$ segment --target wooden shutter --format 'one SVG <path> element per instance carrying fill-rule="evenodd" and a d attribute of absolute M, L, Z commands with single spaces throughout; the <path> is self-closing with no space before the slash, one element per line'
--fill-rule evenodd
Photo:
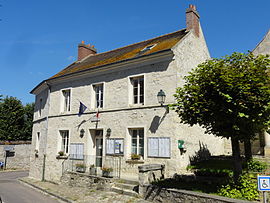
<path fill-rule="evenodd" d="M 148 157 L 164 157 L 169 158 L 170 156 L 170 138 L 168 137 L 149 137 L 148 140 Z"/>

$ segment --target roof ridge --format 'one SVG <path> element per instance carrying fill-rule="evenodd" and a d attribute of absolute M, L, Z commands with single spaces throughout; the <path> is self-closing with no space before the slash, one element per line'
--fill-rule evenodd
<path fill-rule="evenodd" d="M 174 34 L 178 32 L 180 32 L 186 30 L 186 28 L 182 28 L 184 29 L 179 30 L 169 33 L 156 37 L 142 41 L 131 44 L 121 47 L 107 51 L 106 52 L 98 53 L 94 55 L 90 55 L 84 58 L 81 62 L 83 62 L 87 59 L 93 56 L 96 56 L 109 53 L 112 52 L 114 52 L 118 50 L 126 48 L 132 46 L 142 43 L 152 40 L 164 37 L 169 35 Z"/>

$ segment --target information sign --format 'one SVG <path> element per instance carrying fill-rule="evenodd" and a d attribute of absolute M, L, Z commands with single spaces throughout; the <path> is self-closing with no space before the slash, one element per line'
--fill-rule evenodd
<path fill-rule="evenodd" d="M 257 177 L 258 183 L 258 190 L 261 191 L 270 191 L 270 176 L 262 176 L 258 175 Z"/>

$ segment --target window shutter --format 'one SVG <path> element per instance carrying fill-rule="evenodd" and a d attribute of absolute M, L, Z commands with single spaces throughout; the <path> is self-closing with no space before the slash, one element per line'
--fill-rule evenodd
<path fill-rule="evenodd" d="M 158 155 L 159 151 L 159 142 L 158 138 L 152 137 L 150 138 L 148 138 L 148 156 L 151 157 L 157 157 L 159 154 Z"/>
<path fill-rule="evenodd" d="M 114 154 L 114 139 L 107 139 L 106 142 L 106 153 L 109 154 Z"/>
<path fill-rule="evenodd" d="M 84 144 L 82 143 L 71 143 L 70 146 L 70 158 L 73 159 L 83 159 L 84 149 Z"/>
<path fill-rule="evenodd" d="M 166 137 L 161 137 L 163 138 L 159 138 L 159 156 L 162 157 L 170 157 L 170 138 Z"/>

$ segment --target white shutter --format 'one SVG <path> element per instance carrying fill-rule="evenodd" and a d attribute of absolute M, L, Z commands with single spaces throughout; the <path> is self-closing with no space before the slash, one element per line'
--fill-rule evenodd
<path fill-rule="evenodd" d="M 82 143 L 71 143 L 70 146 L 70 155 L 69 155 L 71 159 L 83 159 L 84 149 L 84 144 Z"/>
<path fill-rule="evenodd" d="M 151 157 L 157 157 L 159 152 L 159 143 L 158 138 L 153 137 L 149 137 L 151 138 L 148 138 L 148 156 Z"/>
<path fill-rule="evenodd" d="M 159 138 L 159 157 L 170 157 L 170 138 L 166 137 L 163 137 Z"/>
<path fill-rule="evenodd" d="M 106 153 L 109 154 L 114 154 L 114 139 L 107 139 L 106 142 Z"/>
<path fill-rule="evenodd" d="M 75 159 L 76 155 L 76 148 L 75 144 L 70 144 L 70 151 L 69 156 L 71 159 Z"/>

